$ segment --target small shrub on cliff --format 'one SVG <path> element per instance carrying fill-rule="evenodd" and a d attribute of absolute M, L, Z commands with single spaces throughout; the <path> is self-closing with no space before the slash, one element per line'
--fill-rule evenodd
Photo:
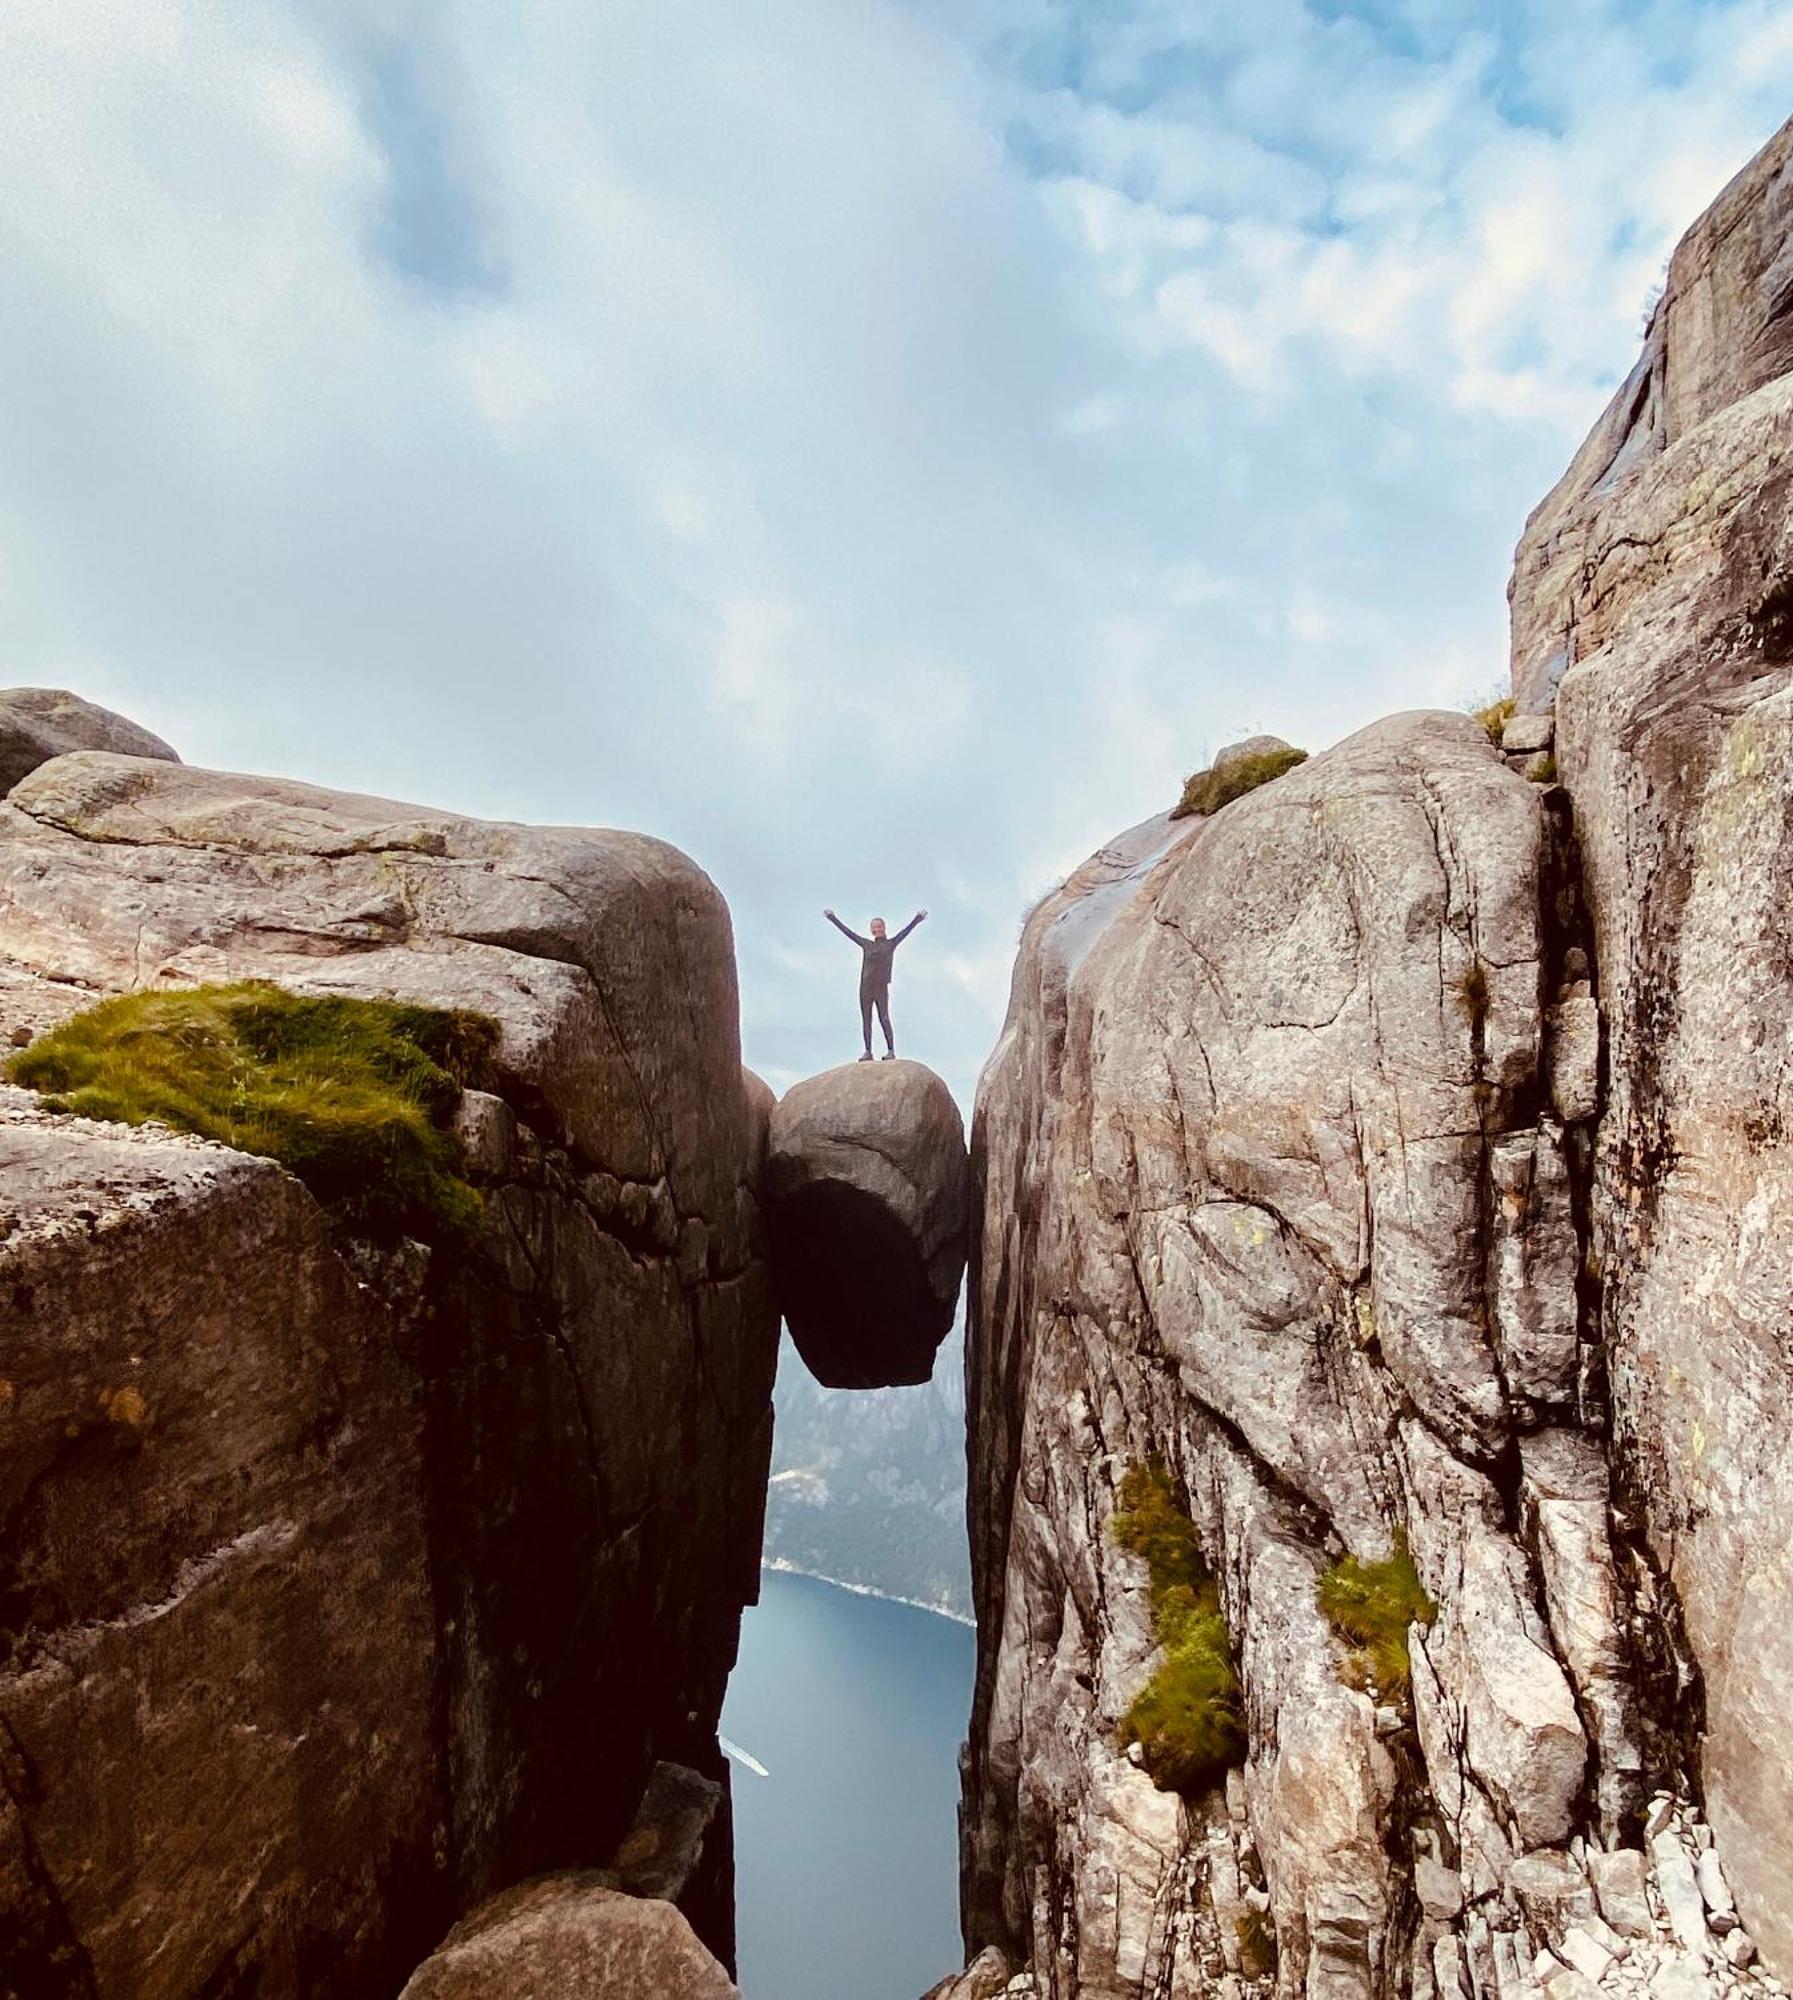
<path fill-rule="evenodd" d="M 156 1122 L 280 1161 L 341 1216 L 369 1226 L 461 1232 L 478 1216 L 478 1196 L 460 1175 L 461 1155 L 450 1126 L 461 1083 L 474 1080 L 496 1043 L 497 1025 L 483 1016 L 383 1000 L 299 996 L 267 982 L 248 982 L 181 991 L 131 994 L 107 1000 L 42 1035 L 4 1065 L 9 1080 L 41 1092 L 50 1108 L 133 1125 Z"/>
<path fill-rule="evenodd" d="M 1319 1609 L 1349 1646 L 1340 1673 L 1346 1684 L 1404 1706 L 1412 1693 L 1408 1633 L 1413 1622 L 1430 1626 L 1438 1610 L 1421 1585 L 1403 1530 L 1396 1529 L 1389 1557 L 1365 1564 L 1349 1554 L 1324 1572 L 1316 1589 Z"/>
<path fill-rule="evenodd" d="M 1173 819 L 1194 815 L 1207 816 L 1239 797 L 1283 775 L 1308 759 L 1306 750 L 1285 748 L 1233 759 L 1219 769 L 1204 769 L 1187 778 L 1179 803 L 1170 814 Z"/>
<path fill-rule="evenodd" d="M 1123 1479 L 1114 1527 L 1118 1544 L 1146 1560 L 1155 1635 L 1165 1654 L 1161 1666 L 1132 1702 L 1121 1724 L 1121 1742 L 1141 1746 L 1143 1766 L 1160 1789 L 1194 1793 L 1209 1787 L 1243 1751 L 1243 1731 L 1229 1633 L 1215 1582 L 1202 1557 L 1191 1520 L 1178 1505 L 1168 1472 L 1161 1460 L 1131 1467 Z"/>
<path fill-rule="evenodd" d="M 1471 714 L 1481 725 L 1496 748 L 1501 747 L 1505 726 L 1515 713 L 1516 701 L 1509 695 L 1492 700 L 1484 705 L 1472 707 Z"/>

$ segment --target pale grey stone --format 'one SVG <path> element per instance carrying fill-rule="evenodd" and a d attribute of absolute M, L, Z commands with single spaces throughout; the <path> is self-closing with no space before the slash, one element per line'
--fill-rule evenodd
<path fill-rule="evenodd" d="M 1651 1975 L 1649 1985 L 1654 2000 L 1712 2000 L 1714 1984 L 1698 1960 L 1687 1957 L 1669 1957 L 1657 1966 Z"/>
<path fill-rule="evenodd" d="M 1508 755 L 1520 755 L 1548 750 L 1552 744 L 1555 728 L 1554 717 L 1549 714 L 1516 714 L 1505 723 L 1501 740 L 1501 750 Z"/>
<path fill-rule="evenodd" d="M 488 1092 L 469 1089 L 462 1092 L 456 1111 L 454 1130 L 462 1147 L 466 1171 L 471 1178 L 495 1180 L 505 1178 L 512 1166 L 515 1119 L 503 1099 Z"/>
<path fill-rule="evenodd" d="M 1594 1893 L 1586 1877 L 1563 1852 L 1546 1850 L 1526 1853 L 1515 1860 L 1508 1871 L 1507 1886 L 1527 1921 L 1553 1948 L 1560 1948 L 1568 1930 L 1595 1910 Z"/>
<path fill-rule="evenodd" d="M 1600 1010 L 1591 994 L 1582 993 L 1561 999 L 1547 1011 L 1546 1063 L 1552 1108 L 1565 1125 L 1593 1118 L 1599 1107 Z"/>
<path fill-rule="evenodd" d="M 1722 1949 L 1727 1962 L 1735 1969 L 1741 1970 L 1753 1964 L 1757 1956 L 1755 1944 L 1746 1931 L 1740 1928 L 1730 1931 L 1724 1939 Z"/>
<path fill-rule="evenodd" d="M 1708 1911 L 1718 1915 L 1733 1915 L 1735 1906 L 1715 1849 L 1708 1845 L 1702 1847 L 1696 1862 L 1696 1877 L 1699 1889 Z"/>
<path fill-rule="evenodd" d="M 1650 1852 L 1655 1882 L 1670 1928 L 1685 1952 L 1694 1953 L 1703 1948 L 1707 1937 L 1706 1910 L 1695 1874 L 1694 1865 L 1676 1832 L 1668 1828 L 1650 1838 Z"/>
<path fill-rule="evenodd" d="M 1619 1935 L 1638 1939 L 1653 1936 L 1654 1924 L 1645 1889 L 1646 1874 L 1644 1856 L 1636 1849 L 1623 1848 L 1610 1852 L 1591 1852 L 1587 1861 L 1602 1917 Z"/>
<path fill-rule="evenodd" d="M 1562 1957 L 1588 1979 L 1597 1983 L 1605 1976 L 1612 1963 L 1612 1954 L 1593 1937 L 1588 1918 L 1584 1915 L 1566 1929 L 1557 1947 Z"/>

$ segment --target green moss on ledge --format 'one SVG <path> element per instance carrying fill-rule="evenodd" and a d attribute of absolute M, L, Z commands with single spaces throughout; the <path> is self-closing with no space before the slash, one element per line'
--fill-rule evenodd
<path fill-rule="evenodd" d="M 1135 1698 L 1121 1724 L 1122 1745 L 1139 1744 L 1143 1766 L 1159 1788 L 1193 1795 L 1209 1787 L 1243 1754 L 1244 1735 L 1229 1633 L 1214 1578 L 1203 1560 L 1189 1516 L 1180 1508 L 1166 1466 L 1157 1458 L 1130 1468 L 1123 1479 L 1114 1527 L 1117 1543 L 1146 1561 L 1155 1635 L 1165 1654 L 1162 1664 Z"/>
<path fill-rule="evenodd" d="M 301 996 L 264 981 L 117 996 L 63 1022 L 7 1061 L 7 1078 L 41 1093 L 48 1108 L 134 1125 L 155 1122 L 282 1162 L 343 1219 L 368 1228 L 460 1234 L 477 1219 L 480 1198 L 461 1176 L 462 1158 L 451 1125 L 461 1085 L 476 1081 L 497 1042 L 497 1024 L 480 1015 L 377 999 Z"/>
<path fill-rule="evenodd" d="M 1339 1676 L 1348 1685 L 1404 1708 L 1411 1696 L 1410 1625 L 1431 1625 L 1438 1610 L 1421 1585 L 1403 1530 L 1396 1529 L 1389 1557 L 1368 1564 L 1348 1555 L 1322 1573 L 1317 1589 L 1318 1608 L 1348 1646 Z"/>
<path fill-rule="evenodd" d="M 1307 760 L 1307 751 L 1286 747 L 1231 759 L 1222 766 L 1197 772 L 1187 779 L 1179 802 L 1170 817 L 1207 816 L 1236 799 L 1283 775 Z"/>

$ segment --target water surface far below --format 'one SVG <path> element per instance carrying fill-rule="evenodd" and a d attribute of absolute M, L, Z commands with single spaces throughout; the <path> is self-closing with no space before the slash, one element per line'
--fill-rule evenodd
<path fill-rule="evenodd" d="M 767 1769 L 764 1778 L 736 1759 L 734 1772 L 739 1982 L 745 2000 L 911 2000 L 962 1963 L 957 1916 L 957 1754 L 967 1723 L 975 1664 L 972 1630 L 934 1614 L 791 1574 L 765 1572 L 760 1604 L 746 1612 L 739 1662 L 730 1683 L 721 1728 L 730 1742 Z"/>

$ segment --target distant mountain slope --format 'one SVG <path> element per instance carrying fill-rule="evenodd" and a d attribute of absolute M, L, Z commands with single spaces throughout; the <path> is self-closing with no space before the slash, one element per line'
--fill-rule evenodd
<path fill-rule="evenodd" d="M 775 1395 L 775 1439 L 765 1538 L 766 1561 L 967 1617 L 971 1611 L 965 1511 L 965 1446 L 961 1323 L 939 1350 L 932 1381 L 919 1387 L 871 1391 L 826 1389 L 813 1382 L 787 1338 L 781 1348 Z"/>

